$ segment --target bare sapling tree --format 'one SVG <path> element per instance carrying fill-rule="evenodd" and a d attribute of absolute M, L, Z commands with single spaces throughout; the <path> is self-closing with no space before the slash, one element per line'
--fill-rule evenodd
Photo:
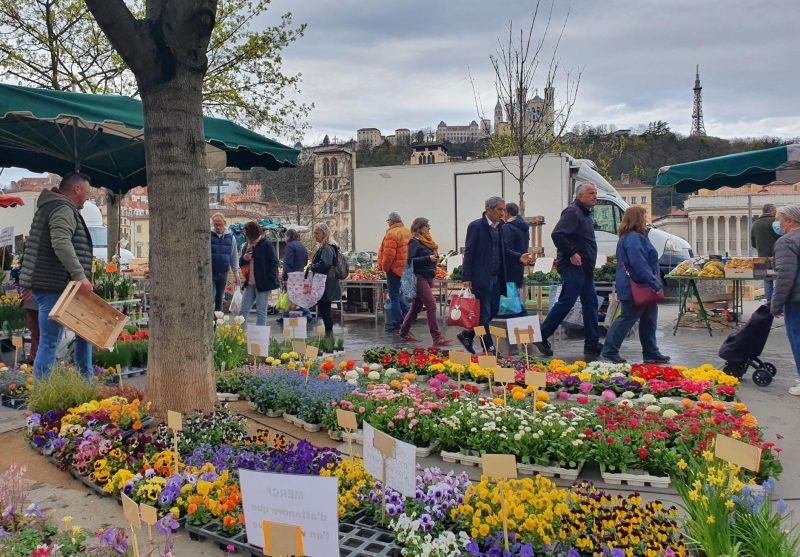
<path fill-rule="evenodd" d="M 520 211 L 525 212 L 524 185 L 544 155 L 552 151 L 564 134 L 577 98 L 581 73 L 561 70 L 557 52 L 568 20 L 569 12 L 565 17 L 557 37 L 551 37 L 554 1 L 550 2 L 549 10 L 545 13 L 538 0 L 527 28 L 516 28 L 513 21 L 509 21 L 506 35 L 498 39 L 498 49 L 490 58 L 500 112 L 505 118 L 489 137 L 487 155 L 497 157 L 503 168 L 515 178 L 518 183 Z M 528 94 L 538 85 L 544 85 L 544 99 L 529 99 Z M 476 106 L 481 120 L 486 117 L 476 92 Z"/>
<path fill-rule="evenodd" d="M 151 306 L 149 311 L 151 336 L 148 358 L 147 395 L 160 416 L 171 410 L 189 412 L 195 409 L 209 410 L 216 403 L 212 342 L 212 317 L 205 149 L 202 114 L 204 76 L 208 68 L 207 51 L 215 20 L 216 0 L 147 0 L 144 18 L 135 18 L 123 0 L 86 0 L 86 5 L 113 46 L 134 74 L 143 104 L 144 127 L 148 193 L 151 206 Z"/>

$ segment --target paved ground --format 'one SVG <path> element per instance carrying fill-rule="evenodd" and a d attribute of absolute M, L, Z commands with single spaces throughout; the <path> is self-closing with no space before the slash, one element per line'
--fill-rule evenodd
<path fill-rule="evenodd" d="M 12 462 L 28 464 L 28 478 L 32 481 L 33 498 L 43 502 L 43 506 L 54 511 L 58 518 L 69 513 L 76 523 L 94 529 L 111 524 L 122 526 L 122 514 L 119 506 L 112 500 L 99 498 L 89 492 L 78 482 L 58 470 L 28 447 L 22 438 L 25 417 L 21 412 L 0 408 L 0 469 L 4 469 Z M 782 323 L 778 319 L 762 357 L 778 366 L 778 373 L 772 385 L 766 388 L 759 388 L 746 378 L 740 389 L 741 397 L 767 430 L 767 437 L 783 448 L 782 459 L 785 470 L 777 488 L 778 496 L 785 498 L 792 509 L 800 509 L 800 437 L 792 434 L 796 426 L 800 398 L 790 396 L 787 391 L 797 377 L 791 353 Z M 672 330 L 677 313 L 676 305 L 666 305 L 661 308 L 659 343 L 662 352 L 671 356 L 674 362 L 690 366 L 708 363 L 722 365 L 716 353 L 728 333 L 715 333 L 711 338 L 705 330 L 681 330 L 673 337 Z M 336 326 L 336 335 L 344 335 L 348 355 L 357 359 L 366 348 L 384 345 L 404 345 L 396 336 L 384 332 L 382 325 L 376 327 L 371 319 L 347 321 L 343 330 Z M 185 534 L 179 534 L 175 556 L 220 556 L 226 553 L 210 543 L 191 542 Z M 582 339 L 564 339 L 555 346 L 556 356 L 567 360 L 582 359 Z M 309 436 L 285 422 L 254 415 L 260 425 L 283 431 L 293 436 Z M 437 457 L 420 460 L 422 466 L 433 465 L 467 471 L 471 477 L 478 478 L 478 469 L 445 464 Z M 623 346 L 621 354 L 632 361 L 640 358 L 638 341 L 630 338 Z M 428 346 L 429 340 L 424 320 L 420 318 L 413 330 L 422 341 L 418 346 Z M 648 488 L 642 491 L 646 497 L 675 500 L 675 496 L 662 490 Z M 320 444 L 334 444 L 322 436 L 314 436 L 313 441 Z M 747 314 L 756 307 L 756 303 L 746 302 L 745 309 Z M 453 339 L 458 330 L 450 329 L 445 333 Z M 589 475 L 600 479 L 597 471 L 588 470 Z M 783 435 L 784 439 L 777 441 L 775 434 Z M 246 413 L 246 407 L 242 404 L 239 408 Z M 346 452 L 346 445 L 339 445 Z"/>

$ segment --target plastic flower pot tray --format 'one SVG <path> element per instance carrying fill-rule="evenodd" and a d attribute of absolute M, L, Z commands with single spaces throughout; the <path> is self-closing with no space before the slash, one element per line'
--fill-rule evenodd
<path fill-rule="evenodd" d="M 243 529 L 238 533 L 232 536 L 224 533 L 219 522 L 216 520 L 202 526 L 197 526 L 186 523 L 185 527 L 191 539 L 195 541 L 209 540 L 219 545 L 221 549 L 227 551 L 228 546 L 233 546 L 237 553 L 257 555 L 264 555 L 260 549 L 250 545 L 247 541 L 246 531 Z"/>
<path fill-rule="evenodd" d="M 82 475 L 72 468 L 70 468 L 69 471 L 72 476 L 83 484 L 91 490 L 97 495 L 101 497 L 108 497 L 109 494 L 103 491 L 102 487 L 99 486 L 90 480 L 85 476 Z"/>
<path fill-rule="evenodd" d="M 285 421 L 298 427 L 302 428 L 302 420 L 297 417 L 297 416 L 284 412 L 282 415 L 284 420 Z"/>
<path fill-rule="evenodd" d="M 336 431 L 334 434 L 340 434 L 339 439 L 346 441 L 352 440 L 352 442 L 359 445 L 363 445 L 363 431 L 359 429 L 352 433 L 342 432 Z M 438 441 L 433 441 L 428 447 L 416 447 L 416 458 L 424 458 L 430 456 L 438 447 Z M 337 440 L 331 433 L 329 430 L 329 435 L 332 439 Z"/>
<path fill-rule="evenodd" d="M 147 372 L 147 368 L 137 367 L 132 368 L 127 368 L 123 369 L 121 374 L 123 378 L 138 376 L 145 374 Z"/>
<path fill-rule="evenodd" d="M 141 420 L 142 429 L 143 429 L 151 425 L 154 421 L 154 416 L 148 416 Z M 136 431 L 132 429 L 122 431 L 122 439 L 126 439 L 132 436 Z"/>
<path fill-rule="evenodd" d="M 483 392 L 487 392 L 489 391 L 489 387 L 488 383 L 467 382 L 464 384 L 478 389 L 479 391 Z"/>
<path fill-rule="evenodd" d="M 231 402 L 239 400 L 239 395 L 231 393 L 223 393 L 217 392 L 217 400 L 221 402 Z"/>
<path fill-rule="evenodd" d="M 13 409 L 23 409 L 27 407 L 28 401 L 26 398 L 20 398 L 12 397 L 8 395 L 2 395 L 2 406 Z"/>
<path fill-rule="evenodd" d="M 601 476 L 604 482 L 611 485 L 619 485 L 626 484 L 631 486 L 640 487 L 648 486 L 662 488 L 669 488 L 671 482 L 669 476 L 664 477 L 651 475 L 643 471 L 632 470 L 625 473 L 613 473 L 605 471 L 605 467 L 601 465 Z"/>
<path fill-rule="evenodd" d="M 528 465 L 519 463 L 517 465 L 518 473 L 526 475 L 539 475 L 550 478 L 555 477 L 570 481 L 576 481 L 584 465 L 584 462 L 580 462 L 577 468 L 572 469 L 553 466 L 544 466 L 533 464 Z"/>
<path fill-rule="evenodd" d="M 394 543 L 394 537 L 388 530 L 359 524 L 340 524 L 339 545 L 340 555 L 344 557 L 398 557 L 402 554 L 400 547 Z"/>
<path fill-rule="evenodd" d="M 94 293 L 87 293 L 81 290 L 79 282 L 71 280 L 49 314 L 49 318 L 66 327 L 97 347 L 109 350 L 113 347 L 119 335 L 128 321 L 128 317 Z"/>
<path fill-rule="evenodd" d="M 470 466 L 480 466 L 482 462 L 482 457 L 479 455 L 469 455 L 459 452 L 451 452 L 441 451 L 440 454 L 443 460 L 450 463 L 459 463 Z"/>
<path fill-rule="evenodd" d="M 305 431 L 313 433 L 321 430 L 321 425 L 319 424 L 314 424 L 310 423 L 298 418 L 302 424 L 302 427 Z"/>

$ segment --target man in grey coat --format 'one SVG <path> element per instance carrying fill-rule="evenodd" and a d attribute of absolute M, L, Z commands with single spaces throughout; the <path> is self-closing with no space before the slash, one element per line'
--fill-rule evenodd
<path fill-rule="evenodd" d="M 776 219 L 784 233 L 775 243 L 774 250 L 774 263 L 776 274 L 776 280 L 770 306 L 771 313 L 776 317 L 785 317 L 785 326 L 798 373 L 800 374 L 800 220 L 800 205 L 788 205 L 778 209 Z M 789 389 L 789 394 L 800 397 L 800 379 L 796 379 L 794 386 Z"/>
<path fill-rule="evenodd" d="M 43 191 L 37 201 L 37 210 L 34 216 L 29 237 L 25 247 L 23 263 L 20 276 L 20 285 L 32 292 L 38 306 L 40 336 L 38 349 L 34 364 L 34 378 L 39 380 L 48 376 L 56 358 L 56 351 L 64 328 L 56 322 L 49 319 L 49 313 L 70 281 L 78 281 L 82 291 L 93 292 L 91 278 L 93 246 L 90 233 L 79 211 L 90 196 L 91 187 L 89 176 L 79 173 L 69 173 L 63 177 L 58 188 Z M 77 336 L 74 357 L 75 363 L 84 376 L 93 378 L 92 345 Z"/>

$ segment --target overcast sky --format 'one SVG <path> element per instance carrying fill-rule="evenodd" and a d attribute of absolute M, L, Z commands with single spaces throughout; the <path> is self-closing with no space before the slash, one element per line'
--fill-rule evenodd
<path fill-rule="evenodd" d="M 726 138 L 771 135 L 786 137 L 800 137 L 800 63 L 797 52 L 800 9 L 795 0 L 555 0 L 553 33 L 571 10 L 558 55 L 563 70 L 583 74 L 571 122 L 604 123 L 627 129 L 656 120 L 668 121 L 673 130 L 687 135 L 690 129 L 695 65 L 700 64 L 705 124 L 708 134 Z M 496 98 L 489 58 L 511 19 L 516 26 L 529 24 L 533 0 L 446 0 L 436 3 L 417 0 L 274 0 L 264 22 L 275 22 L 284 11 L 292 11 L 297 22 L 308 22 L 307 34 L 283 53 L 287 72 L 303 72 L 300 100 L 316 104 L 308 119 L 311 126 L 303 144 L 317 144 L 327 134 L 344 139 L 354 137 L 358 127 L 378 127 L 385 135 L 402 126 L 414 129 L 436 126 L 441 119 L 450 124 L 465 124 L 477 117 L 470 72 L 487 114 L 491 114 Z M 0 177 L 2 184 L 27 173 L 7 170 Z M 557 94 L 563 90 L 563 80 L 556 81 Z"/>

